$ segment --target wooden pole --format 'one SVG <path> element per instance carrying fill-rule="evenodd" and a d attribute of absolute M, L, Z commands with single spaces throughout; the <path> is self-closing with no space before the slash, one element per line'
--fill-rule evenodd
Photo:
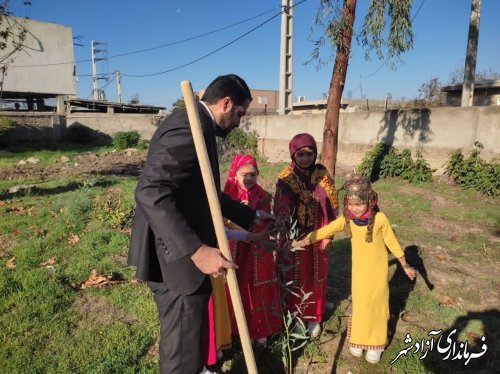
<path fill-rule="evenodd" d="M 224 227 L 223 219 L 219 203 L 218 192 L 215 185 L 200 121 L 190 80 L 185 80 L 181 82 L 181 87 L 194 141 L 196 151 L 207 195 L 219 247 L 226 259 L 232 261 L 228 242 Z M 235 272 L 232 268 L 227 270 L 227 280 L 237 324 L 244 355 L 248 373 L 251 374 L 256 374 L 257 370 L 245 316 Z"/>

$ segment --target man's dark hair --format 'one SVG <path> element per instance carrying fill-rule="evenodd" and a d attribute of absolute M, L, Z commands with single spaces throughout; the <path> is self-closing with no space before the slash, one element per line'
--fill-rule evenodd
<path fill-rule="evenodd" d="M 242 106 L 247 100 L 251 101 L 252 99 L 250 90 L 244 80 L 235 74 L 225 75 L 219 76 L 213 81 L 209 85 L 206 89 L 201 99 L 208 104 L 214 104 L 224 97 L 230 97 L 236 106 Z"/>

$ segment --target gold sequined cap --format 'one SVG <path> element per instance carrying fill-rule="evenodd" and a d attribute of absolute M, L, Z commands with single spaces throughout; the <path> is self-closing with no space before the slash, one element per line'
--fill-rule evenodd
<path fill-rule="evenodd" d="M 358 174 L 348 175 L 346 182 L 344 184 L 343 188 L 345 191 L 345 199 L 358 199 L 363 203 L 367 203 L 374 198 L 375 193 L 368 178 L 362 176 Z"/>

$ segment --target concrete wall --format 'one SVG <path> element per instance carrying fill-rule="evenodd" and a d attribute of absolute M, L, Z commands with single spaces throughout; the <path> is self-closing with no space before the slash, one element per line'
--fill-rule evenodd
<path fill-rule="evenodd" d="M 156 129 L 156 126 L 163 116 L 148 114 L 130 114 L 116 113 L 112 114 L 104 113 L 72 113 L 66 117 L 67 127 L 77 124 L 83 125 L 97 131 L 111 136 L 115 133 L 121 131 L 137 131 L 143 139 L 150 139 Z"/>
<path fill-rule="evenodd" d="M 366 153 L 377 143 L 384 142 L 392 145 L 401 150 L 407 148 L 415 152 L 419 149 L 432 167 L 441 172 L 443 164 L 449 159 L 449 154 L 459 148 L 467 153 L 473 148 L 475 140 L 483 144 L 482 157 L 489 159 L 500 156 L 500 107 L 470 107 L 468 108 L 443 108 L 344 113 L 340 114 L 338 156 L 337 163 L 342 166 L 349 167 L 358 165 Z M 288 143 L 293 136 L 302 132 L 308 132 L 316 138 L 321 150 L 324 124 L 324 115 L 311 114 L 299 116 L 259 116 L 245 117 L 241 127 L 249 131 L 257 131 L 259 138 L 260 152 L 272 162 L 289 160 Z"/>
<path fill-rule="evenodd" d="M 57 142 L 63 139 L 66 127 L 66 121 L 64 116 L 50 113 L 25 112 L 19 113 L 5 112 L 0 114 L 8 117 L 16 124 L 15 128 L 11 129 L 3 136 L 1 140 L 3 144 L 21 145 L 24 143 L 52 143 Z"/>
<path fill-rule="evenodd" d="M 2 25 L 2 29 L 8 24 L 11 28 L 21 24 L 28 30 L 26 39 L 24 43 L 24 48 L 13 55 L 14 63 L 10 64 L 4 80 L 3 92 L 17 92 L 41 94 L 68 95 L 76 95 L 76 83 L 74 75 L 75 66 L 74 61 L 72 28 L 56 24 L 15 17 L 5 17 L 5 21 Z M 7 48 L 2 54 L 7 54 L 11 48 L 10 41 Z"/>
<path fill-rule="evenodd" d="M 466 153 L 473 149 L 474 142 L 478 140 L 484 146 L 482 157 L 486 159 L 500 158 L 500 107 L 442 108 L 367 112 L 341 113 L 339 129 L 338 164 L 345 167 L 357 166 L 364 156 L 376 143 L 385 142 L 399 149 L 409 148 L 412 152 L 421 151 L 428 163 L 440 173 L 451 152 L 460 149 Z M 54 141 L 60 140 L 67 127 L 79 124 L 110 136 L 119 131 L 138 131 L 142 138 L 150 139 L 162 117 L 157 115 L 143 114 L 72 113 L 66 117 L 53 114 L 21 113 L 4 112 L 0 114 L 7 115 L 19 125 L 14 132 L 9 132 L 15 141 L 35 141 L 37 136 Z M 289 161 L 288 143 L 293 136 L 302 132 L 308 132 L 316 138 L 320 149 L 324 123 L 324 115 L 305 115 L 281 116 L 276 115 L 258 116 L 245 116 L 240 127 L 248 131 L 257 131 L 259 138 L 259 152 L 271 162 Z M 40 127 L 45 127 L 47 131 L 43 134 Z"/>
<path fill-rule="evenodd" d="M 150 114 L 125 114 L 87 113 L 73 113 L 67 116 L 51 113 L 25 112 L 0 112 L 0 114 L 10 118 L 16 125 L 14 129 L 9 130 L 2 138 L 2 144 L 22 145 L 24 143 L 55 143 L 64 140 L 68 129 L 72 126 L 79 125 L 87 127 L 95 131 L 95 136 L 97 140 L 103 139 L 111 137 L 115 133 L 121 131 L 137 131 L 143 139 L 150 139 L 155 130 L 158 123 L 164 117 Z"/>

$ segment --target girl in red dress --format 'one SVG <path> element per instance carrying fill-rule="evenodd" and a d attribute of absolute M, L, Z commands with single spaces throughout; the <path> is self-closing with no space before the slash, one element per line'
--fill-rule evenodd
<path fill-rule="evenodd" d="M 243 306 L 249 331 L 250 338 L 260 345 L 265 345 L 268 337 L 281 331 L 282 320 L 277 269 L 273 251 L 261 245 L 244 241 L 229 241 L 233 260 L 239 267 L 236 272 Z M 250 206 L 256 210 L 271 211 L 271 196 L 257 183 L 258 171 L 257 163 L 253 155 L 239 154 L 234 157 L 224 191 L 235 200 Z M 255 226 L 252 231 L 259 232 L 266 229 L 262 226 Z M 234 316 L 232 312 L 233 332 L 237 331 Z M 230 310 L 232 304 L 228 302 Z"/>

